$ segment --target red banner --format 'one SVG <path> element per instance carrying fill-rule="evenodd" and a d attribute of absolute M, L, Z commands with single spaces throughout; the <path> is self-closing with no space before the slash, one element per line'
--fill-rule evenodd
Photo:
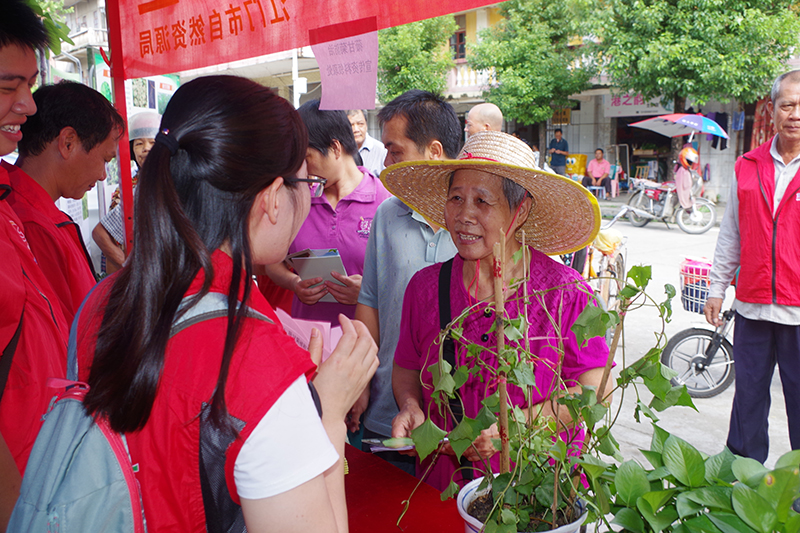
<path fill-rule="evenodd" d="M 125 78 L 133 78 L 194 69 L 302 47 L 310 44 L 309 32 L 321 27 L 374 17 L 380 29 L 497 3 L 489 0 L 450 0 L 446 2 L 431 2 L 427 0 L 127 0 L 108 0 L 109 4 L 116 2 L 118 9 L 109 8 L 109 17 L 119 12 L 119 24 L 110 23 L 110 28 L 121 27 L 121 50 Z M 113 55 L 120 55 L 112 47 Z"/>

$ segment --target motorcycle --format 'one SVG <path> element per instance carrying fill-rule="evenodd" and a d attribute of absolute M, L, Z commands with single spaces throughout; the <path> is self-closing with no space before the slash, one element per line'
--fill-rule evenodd
<path fill-rule="evenodd" d="M 637 227 L 642 227 L 646 225 L 652 220 L 659 220 L 668 225 L 675 222 L 684 232 L 692 234 L 703 234 L 716 224 L 716 212 L 715 205 L 712 201 L 700 196 L 703 188 L 702 177 L 696 172 L 692 171 L 692 184 L 691 193 L 694 200 L 694 207 L 684 208 L 679 204 L 675 182 L 659 183 L 651 180 L 631 178 L 631 197 L 628 202 L 628 218 L 631 224 Z"/>

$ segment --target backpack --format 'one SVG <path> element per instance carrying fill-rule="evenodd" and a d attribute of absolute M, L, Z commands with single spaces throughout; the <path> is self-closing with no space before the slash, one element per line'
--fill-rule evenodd
<path fill-rule="evenodd" d="M 113 431 L 105 418 L 88 416 L 83 406 L 83 400 L 90 387 L 85 383 L 51 377 L 46 385 L 59 390 L 52 401 L 32 450 L 21 486 L 20 496 L 15 506 L 7 529 L 8 533 L 21 532 L 65 533 L 70 531 L 99 533 L 106 532 L 127 532 L 144 533 L 146 529 L 140 489 L 135 476 L 139 465 L 132 464 L 124 436 Z M 219 293 L 209 293 L 172 325 L 170 337 L 190 326 L 209 319 L 227 316 L 227 296 Z M 68 378 L 77 379 L 77 325 L 83 303 L 71 327 L 68 356 Z M 248 316 L 269 320 L 258 312 L 248 308 Z M 186 305 L 187 297 L 180 306 Z"/>

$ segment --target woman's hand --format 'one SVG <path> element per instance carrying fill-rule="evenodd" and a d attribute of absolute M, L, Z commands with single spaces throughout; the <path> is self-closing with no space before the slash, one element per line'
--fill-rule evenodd
<path fill-rule="evenodd" d="M 330 293 L 339 303 L 349 305 L 357 305 L 362 279 L 361 275 L 344 276 L 332 270 L 331 274 L 341 285 L 327 280 L 324 285 Z"/>
<path fill-rule="evenodd" d="M 361 416 L 366 410 L 369 404 L 370 392 L 370 385 L 368 384 L 362 393 L 353 405 L 347 415 L 345 421 L 349 431 L 353 433 L 358 432 L 360 425 L 360 420 Z"/>
<path fill-rule="evenodd" d="M 321 283 L 323 278 L 311 278 L 303 281 L 298 275 L 297 277 L 292 290 L 301 302 L 306 305 L 315 305 L 320 299 L 326 295 L 328 291 L 325 283 Z"/>
<path fill-rule="evenodd" d="M 417 402 L 409 401 L 403 406 L 395 417 L 392 422 L 392 438 L 410 438 L 413 430 L 425 421 L 425 417 L 424 413 Z M 418 456 L 416 449 L 397 452 L 403 455 Z"/>
<path fill-rule="evenodd" d="M 481 432 L 480 436 L 474 441 L 472 445 L 465 450 L 462 456 L 472 462 L 478 462 L 489 459 L 500 451 L 495 448 L 492 439 L 500 439 L 499 431 L 496 423 Z M 456 455 L 449 443 L 445 443 L 440 448 L 441 453 L 449 455 Z"/>
<path fill-rule="evenodd" d="M 366 326 L 357 321 L 352 321 L 343 315 L 338 315 L 342 329 L 342 337 L 329 358 L 319 367 L 319 371 L 314 380 L 314 384 L 320 396 L 323 408 L 323 416 L 331 416 L 343 423 L 348 412 L 368 385 L 378 366 L 377 347 Z M 308 347 L 315 352 L 321 351 L 321 341 L 318 340 Z M 317 353 L 312 353 L 312 360 L 316 357 Z"/>

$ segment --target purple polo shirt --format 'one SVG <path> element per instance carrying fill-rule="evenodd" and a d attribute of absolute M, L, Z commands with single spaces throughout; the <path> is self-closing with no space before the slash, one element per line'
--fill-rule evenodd
<path fill-rule="evenodd" d="M 325 196 L 312 198 L 310 212 L 289 250 L 289 254 L 306 249 L 338 248 L 343 264 L 348 275 L 362 275 L 365 253 L 373 218 L 378 207 L 383 201 L 391 196 L 380 181 L 364 167 L 358 167 L 363 173 L 363 178 L 358 186 L 347 196 L 339 201 L 335 210 Z M 305 305 L 295 295 L 292 305 L 292 317 L 329 322 L 338 326 L 338 314 L 342 313 L 350 318 L 354 318 L 356 306 L 337 303 L 319 302 L 311 306 Z"/>

